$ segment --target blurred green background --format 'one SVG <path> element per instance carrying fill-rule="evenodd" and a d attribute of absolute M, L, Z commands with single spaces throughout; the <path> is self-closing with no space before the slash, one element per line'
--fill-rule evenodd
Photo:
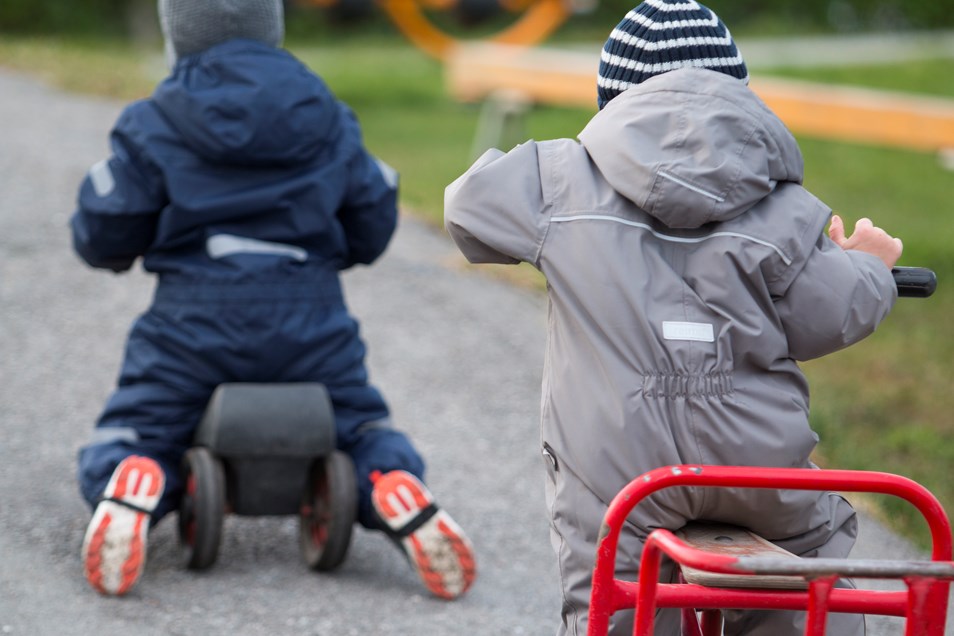
<path fill-rule="evenodd" d="M 929 300 L 901 299 L 887 322 L 863 344 L 804 366 L 812 384 L 812 422 L 822 439 L 816 458 L 822 466 L 890 471 L 909 476 L 930 488 L 954 513 L 954 481 L 948 475 L 954 460 L 954 338 L 950 317 L 954 311 L 954 204 L 954 173 L 934 154 L 798 136 L 806 161 L 806 185 L 851 223 L 865 215 L 904 240 L 905 252 L 900 264 L 930 267 L 938 273 L 939 291 Z M 480 106 L 456 103 L 445 92 L 442 64 L 411 46 L 369 0 L 352 0 L 351 10 L 323 10 L 297 5 L 288 6 L 288 48 L 311 66 L 359 115 L 369 148 L 401 172 L 403 212 L 441 225 L 443 188 L 468 167 Z M 165 71 L 153 0 L 4 0 L 0 5 L 0 67 L 28 72 L 65 89 L 126 100 L 147 96 Z M 802 36 L 929 35 L 951 45 L 954 22 L 954 0 L 925 2 L 840 0 L 709 1 L 739 39 Z M 870 64 L 778 67 L 754 69 L 754 77 L 772 75 L 924 94 L 954 100 L 954 45 L 919 60 Z M 603 2 L 590 14 L 571 17 L 546 44 L 557 46 L 588 46 L 595 52 L 631 3 Z M 535 106 L 526 119 L 527 138 L 574 137 L 596 110 Z M 909 505 L 887 497 L 851 498 L 881 513 L 889 524 L 924 545 L 928 532 Z M 473 25 L 452 16 L 437 16 L 443 27 L 466 39 L 499 29 L 499 21 Z M 525 268 L 508 268 L 505 276 L 540 291 L 540 280 Z"/>
<path fill-rule="evenodd" d="M 926 3 L 902 0 L 716 0 L 707 3 L 736 33 L 755 28 L 761 32 L 843 32 L 873 30 L 937 29 L 954 27 L 954 3 L 950 0 L 932 0 Z M 68 0 L 4 0 L 0 5 L 0 31 L 22 33 L 76 33 L 119 36 L 127 33 L 130 22 L 138 19 L 143 7 L 152 10 L 154 3 L 147 0 L 85 0 L 81 3 Z M 362 17 L 383 25 L 385 19 L 375 9 L 373 0 L 349 0 L 326 12 L 318 12 L 306 5 L 287 2 L 290 32 L 296 33 L 313 28 L 317 22 L 326 22 L 329 13 L 338 18 Z M 574 19 L 568 30 L 596 28 L 602 33 L 618 21 L 635 3 L 617 0 L 599 2 L 592 10 Z"/>

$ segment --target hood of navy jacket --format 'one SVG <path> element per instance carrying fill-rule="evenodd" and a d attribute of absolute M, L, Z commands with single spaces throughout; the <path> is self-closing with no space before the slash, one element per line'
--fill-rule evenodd
<path fill-rule="evenodd" d="M 356 115 L 314 74 L 288 52 L 252 41 L 234 40 L 180 60 L 170 78 L 157 87 L 153 98 L 137 101 L 124 108 L 111 133 L 112 156 L 82 186 L 73 225 L 78 252 L 94 266 L 125 269 L 140 255 L 146 270 L 160 274 L 164 282 L 314 281 L 316 274 L 332 273 L 337 285 L 337 271 L 376 259 L 385 249 L 397 223 L 397 177 L 365 149 Z"/>
<path fill-rule="evenodd" d="M 710 222 L 730 220 L 748 210 L 774 190 L 778 182 L 803 182 L 803 159 L 795 140 L 786 127 L 744 83 L 728 75 L 704 69 L 687 68 L 658 75 L 626 91 L 609 102 L 578 136 L 597 167 L 613 188 L 670 228 L 696 228 Z"/>
<path fill-rule="evenodd" d="M 325 145 L 334 132 L 340 113 L 333 95 L 303 64 L 287 52 L 255 41 L 238 39 L 228 41 L 199 54 L 180 59 L 169 77 L 158 86 L 154 94 L 154 102 L 190 148 L 209 162 L 240 165 L 293 164 L 309 160 Z"/>

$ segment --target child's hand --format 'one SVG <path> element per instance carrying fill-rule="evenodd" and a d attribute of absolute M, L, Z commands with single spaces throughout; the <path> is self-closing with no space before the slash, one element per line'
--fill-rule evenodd
<path fill-rule="evenodd" d="M 829 236 L 837 245 L 847 250 L 859 250 L 876 256 L 882 260 L 889 269 L 893 267 L 902 254 L 903 247 L 901 239 L 892 237 L 882 229 L 877 227 L 867 218 L 863 218 L 857 221 L 853 233 L 850 237 L 846 237 L 843 220 L 837 215 L 833 215 L 829 229 Z"/>

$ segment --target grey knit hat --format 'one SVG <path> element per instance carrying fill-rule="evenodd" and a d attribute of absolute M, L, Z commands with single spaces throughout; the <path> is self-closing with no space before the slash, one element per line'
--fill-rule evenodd
<path fill-rule="evenodd" d="M 612 32 L 602 51 L 598 75 L 598 105 L 601 110 L 606 103 L 625 90 L 653 76 L 684 67 L 699 67 L 720 71 L 748 83 L 748 70 L 728 29 L 715 13 L 703 5 L 692 0 L 645 0 L 629 12 Z"/>
<path fill-rule="evenodd" d="M 252 39 L 275 46 L 280 46 L 284 37 L 284 14 L 282 0 L 157 0 L 160 23 L 166 44 L 167 55 L 171 60 L 203 51 L 213 46 L 234 38 Z"/>

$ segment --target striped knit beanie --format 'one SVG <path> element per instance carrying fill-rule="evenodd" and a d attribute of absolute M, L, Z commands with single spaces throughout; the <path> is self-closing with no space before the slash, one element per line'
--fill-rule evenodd
<path fill-rule="evenodd" d="M 600 109 L 621 92 L 653 76 L 684 67 L 700 67 L 719 71 L 748 82 L 747 68 L 727 28 L 714 12 L 694 0 L 645 0 L 629 12 L 613 31 L 603 48 L 598 77 L 598 104 Z"/>

